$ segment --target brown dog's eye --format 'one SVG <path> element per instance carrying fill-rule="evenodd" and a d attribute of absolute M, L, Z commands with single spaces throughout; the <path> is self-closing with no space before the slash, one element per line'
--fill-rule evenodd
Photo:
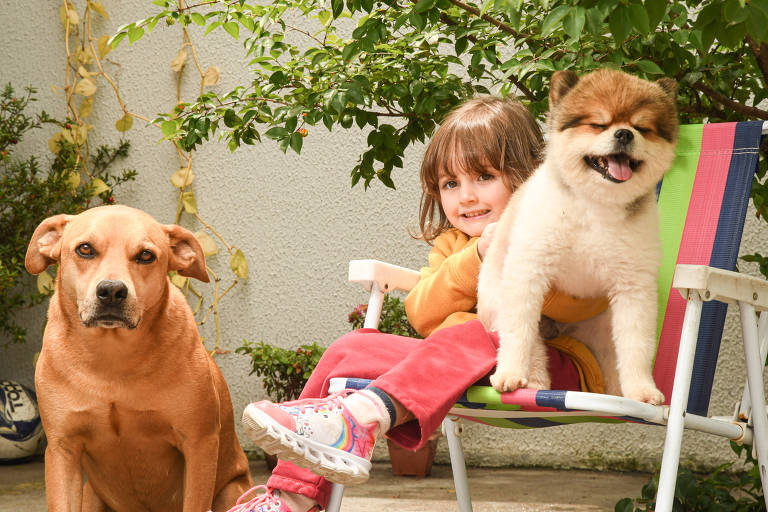
<path fill-rule="evenodd" d="M 138 256 L 136 262 L 143 264 L 148 264 L 154 262 L 156 258 L 152 252 L 148 250 L 143 250 Z"/>
<path fill-rule="evenodd" d="M 95 257 L 95 251 L 91 245 L 86 243 L 83 243 L 76 247 L 75 252 L 81 257 L 89 259 Z"/>
<path fill-rule="evenodd" d="M 591 127 L 596 129 L 605 130 L 607 127 L 607 125 L 603 124 L 591 123 L 590 125 Z"/>

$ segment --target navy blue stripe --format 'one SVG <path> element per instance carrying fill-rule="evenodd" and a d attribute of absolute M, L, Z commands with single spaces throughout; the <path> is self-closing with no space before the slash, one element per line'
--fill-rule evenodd
<path fill-rule="evenodd" d="M 549 407 L 564 411 L 568 410 L 565 406 L 565 399 L 567 391 L 559 390 L 540 390 L 536 392 L 536 405 L 543 407 Z"/>
<path fill-rule="evenodd" d="M 738 255 L 754 172 L 757 168 L 758 158 L 758 148 L 761 138 L 762 122 L 743 122 L 737 124 L 735 131 L 732 156 L 722 202 L 721 210 L 709 265 L 720 269 L 734 270 Z M 725 303 L 713 301 L 704 303 L 702 313 L 687 411 L 694 414 L 707 416 L 712 386 L 727 308 Z"/>

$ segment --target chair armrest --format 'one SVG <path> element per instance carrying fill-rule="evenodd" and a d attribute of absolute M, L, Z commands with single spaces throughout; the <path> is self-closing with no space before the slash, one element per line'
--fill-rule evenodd
<path fill-rule="evenodd" d="M 376 260 L 352 260 L 349 264 L 349 270 L 348 281 L 362 284 L 370 292 L 373 282 L 377 283 L 381 291 L 387 293 L 395 290 L 399 290 L 407 292 L 411 290 L 420 279 L 420 273 L 417 271 L 394 265 Z"/>
<path fill-rule="evenodd" d="M 768 310 L 768 281 L 736 272 L 724 270 L 702 265 L 677 264 L 672 286 L 679 291 L 683 298 L 687 298 L 689 290 L 693 290 L 698 292 L 704 301 L 717 300 L 727 303 L 743 302 L 751 304 L 759 311 Z"/>

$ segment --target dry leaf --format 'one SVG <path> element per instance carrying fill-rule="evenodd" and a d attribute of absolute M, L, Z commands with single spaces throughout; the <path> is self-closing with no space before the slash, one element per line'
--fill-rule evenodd
<path fill-rule="evenodd" d="M 219 83 L 221 74 L 219 68 L 216 66 L 211 66 L 204 72 L 203 83 L 204 86 L 213 86 Z"/>
<path fill-rule="evenodd" d="M 115 126 L 117 130 L 121 132 L 125 132 L 131 129 L 133 121 L 133 118 L 127 112 L 123 117 L 116 121 Z"/>
<path fill-rule="evenodd" d="M 48 140 L 48 147 L 51 152 L 55 154 L 58 154 L 60 150 L 59 143 L 63 136 L 63 132 L 59 132 L 54 135 Z"/>
<path fill-rule="evenodd" d="M 97 88 L 93 81 L 89 78 L 82 78 L 75 87 L 74 92 L 77 94 L 84 96 L 92 96 L 96 92 Z"/>
<path fill-rule="evenodd" d="M 188 213 L 193 214 L 197 213 L 197 207 L 196 198 L 194 192 L 189 191 L 182 193 L 182 201 L 184 208 Z"/>
<path fill-rule="evenodd" d="M 245 256 L 241 250 L 237 249 L 232 255 L 230 259 L 230 266 L 233 272 L 239 277 L 243 279 L 247 279 L 248 275 L 248 267 L 247 262 Z"/>
<path fill-rule="evenodd" d="M 187 58 L 187 53 L 186 49 L 182 47 L 172 61 L 170 65 L 171 69 L 175 72 L 180 72 L 184 65 Z"/>
<path fill-rule="evenodd" d="M 194 180 L 194 175 L 190 168 L 181 168 L 171 176 L 170 180 L 173 186 L 178 188 L 182 188 L 191 184 Z"/>
<path fill-rule="evenodd" d="M 73 5 L 70 4 L 68 10 L 65 5 L 61 5 L 59 13 L 62 24 L 66 26 L 67 21 L 72 25 L 77 25 L 79 22 L 79 17 Z"/>
<path fill-rule="evenodd" d="M 200 243 L 203 250 L 204 256 L 208 257 L 218 253 L 219 249 L 215 241 L 204 231 L 199 231 L 193 234 Z"/>
<path fill-rule="evenodd" d="M 90 7 L 93 9 L 102 16 L 107 19 L 109 19 L 109 17 L 101 2 L 89 2 Z"/>
<path fill-rule="evenodd" d="M 91 197 L 94 197 L 103 193 L 111 190 L 109 186 L 102 180 L 98 178 L 94 178 L 91 182 L 90 187 L 91 185 Z"/>
<path fill-rule="evenodd" d="M 170 279 L 173 284 L 179 288 L 183 288 L 189 279 L 185 277 L 180 275 L 175 272 L 171 272 L 173 273 L 170 273 Z"/>
<path fill-rule="evenodd" d="M 92 96 L 86 98 L 80 103 L 79 110 L 79 115 L 81 118 L 85 118 L 89 117 L 92 112 L 92 109 L 94 100 Z"/>
<path fill-rule="evenodd" d="M 80 176 L 78 172 L 71 172 L 68 177 L 67 182 L 73 190 L 77 189 L 81 182 L 81 180 Z"/>
<path fill-rule="evenodd" d="M 53 291 L 54 287 L 54 279 L 46 270 L 41 273 L 37 275 L 37 288 L 39 293 L 44 294 L 48 294 Z"/>
<path fill-rule="evenodd" d="M 108 44 L 109 36 L 105 35 L 100 37 L 97 41 L 97 47 L 99 55 L 102 59 L 111 51 L 112 47 Z"/>

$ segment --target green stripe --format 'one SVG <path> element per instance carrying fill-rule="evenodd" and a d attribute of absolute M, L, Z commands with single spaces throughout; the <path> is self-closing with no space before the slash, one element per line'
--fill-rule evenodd
<path fill-rule="evenodd" d="M 487 404 L 489 406 L 493 409 L 504 410 L 521 410 L 519 405 L 502 404 L 500 393 L 490 386 L 472 386 L 467 391 L 467 397 L 470 402 Z"/>
<path fill-rule="evenodd" d="M 700 153 L 704 125 L 698 125 L 682 125 L 679 130 L 676 157 L 671 168 L 664 177 L 658 205 L 660 217 L 660 233 L 662 244 L 662 260 L 658 278 L 658 289 L 657 344 L 660 336 L 681 241 Z"/>

